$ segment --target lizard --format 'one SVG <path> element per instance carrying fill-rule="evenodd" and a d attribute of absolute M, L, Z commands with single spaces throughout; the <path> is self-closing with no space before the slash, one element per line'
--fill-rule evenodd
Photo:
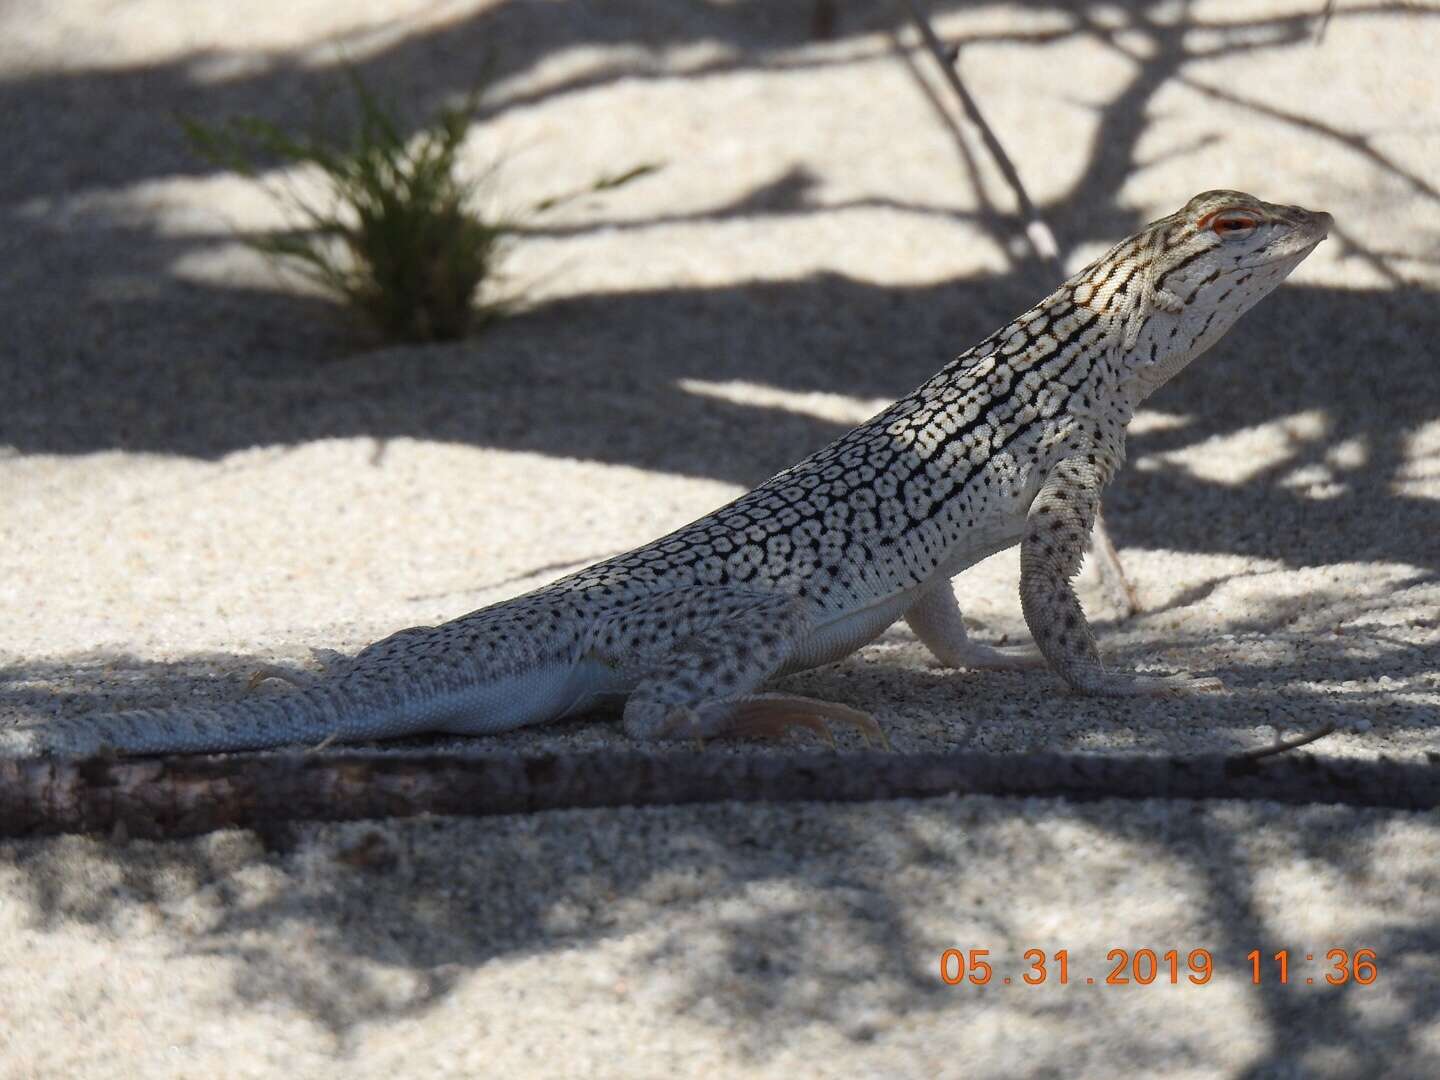
<path fill-rule="evenodd" d="M 342 668 L 291 692 L 253 696 L 215 705 L 133 710 L 32 723 L 0 735 L 3 754 L 134 754 L 265 749 L 296 743 L 367 741 L 429 733 L 494 734 L 623 701 L 622 729 L 635 740 L 777 735 L 804 728 L 829 736 L 835 723 L 883 739 L 871 715 L 846 705 L 765 689 L 780 676 L 836 661 L 867 644 L 902 617 L 943 666 L 975 669 L 1047 666 L 1076 692 L 1099 695 L 1150 695 L 1215 689 L 1219 680 L 1182 674 L 1156 676 L 1106 669 L 1073 586 L 1104 489 L 1124 461 L 1126 428 L 1139 404 L 1218 340 L 1244 312 L 1273 290 L 1327 235 L 1332 216 L 1227 190 L 1206 191 L 1122 241 L 878 415 L 732 502 L 642 547 L 597 563 L 529 593 L 433 626 L 405 629 L 366 647 Z M 1021 608 L 1034 645 L 997 647 L 969 639 L 951 580 L 968 566 L 1019 543 Z"/>

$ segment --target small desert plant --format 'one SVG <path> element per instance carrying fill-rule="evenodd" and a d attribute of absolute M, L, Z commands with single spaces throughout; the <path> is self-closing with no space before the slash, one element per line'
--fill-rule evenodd
<path fill-rule="evenodd" d="M 479 296 L 488 278 L 492 278 L 508 231 L 506 223 L 484 219 L 473 205 L 477 183 L 457 177 L 457 156 L 475 112 L 475 97 L 463 107 L 445 107 L 415 136 L 407 140 L 393 115 L 352 71 L 350 75 L 358 115 L 349 142 L 320 134 L 294 136 L 269 121 L 252 117 L 235 118 L 217 129 L 183 116 L 180 121 L 195 148 L 216 163 L 254 177 L 257 158 L 319 167 L 327 190 L 322 204 L 288 186 L 271 191 L 304 221 L 304 226 L 248 240 L 255 248 L 281 259 L 367 315 L 388 339 L 419 342 L 457 338 L 497 311 L 498 302 Z"/>

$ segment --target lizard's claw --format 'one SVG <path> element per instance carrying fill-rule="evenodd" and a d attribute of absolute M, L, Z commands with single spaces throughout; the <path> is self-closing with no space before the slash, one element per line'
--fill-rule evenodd
<path fill-rule="evenodd" d="M 805 729 L 825 739 L 832 749 L 836 748 L 834 737 L 826 724 L 813 710 L 803 711 L 795 708 L 793 702 L 784 704 L 758 696 L 735 703 L 723 702 L 723 716 L 715 717 L 716 706 L 699 708 L 681 707 L 671 710 L 658 734 L 660 738 L 691 737 L 699 749 L 704 749 L 706 738 L 725 737 L 762 738 L 781 738 L 794 729 Z"/>
<path fill-rule="evenodd" d="M 878 745 L 890 749 L 888 738 L 875 720 L 868 713 L 840 704 L 796 695 L 776 694 L 754 695 L 740 700 L 731 713 L 727 733 L 748 736 L 782 735 L 789 727 L 801 727 L 825 736 L 832 749 L 836 748 L 834 737 L 826 721 L 841 724 L 855 729 L 865 738 L 867 745 Z"/>
<path fill-rule="evenodd" d="M 1175 693 L 1187 693 L 1224 690 L 1224 683 L 1214 676 L 1195 676 L 1185 673 L 1169 676 L 1145 676 L 1121 672 L 1107 672 L 1097 674 L 1086 679 L 1083 684 L 1075 687 L 1079 692 L 1100 696 L 1157 696 Z"/>
<path fill-rule="evenodd" d="M 890 744 L 884 732 L 869 714 L 843 705 L 791 694 L 767 693 L 705 703 L 697 707 L 679 706 L 670 710 L 657 734 L 660 738 L 693 738 L 697 740 L 717 737 L 780 738 L 799 728 L 823 738 L 834 749 L 838 749 L 830 723 L 842 724 L 859 731 L 868 744 L 890 749 Z"/>
<path fill-rule="evenodd" d="M 992 646 L 967 640 L 946 650 L 941 664 L 946 667 L 973 670 L 1020 670 L 1043 668 L 1046 663 L 1044 656 L 1034 644 Z"/>
<path fill-rule="evenodd" d="M 794 729 L 802 729 L 810 732 L 825 740 L 832 751 L 838 749 L 834 735 L 825 721 L 818 716 L 781 707 L 769 709 L 755 709 L 743 707 L 731 717 L 725 734 L 745 738 L 781 738 Z"/>
<path fill-rule="evenodd" d="M 305 673 L 288 669 L 275 665 L 264 665 L 254 671 L 248 679 L 243 693 L 248 694 L 254 691 L 259 685 L 268 680 L 275 679 L 286 682 L 300 689 L 305 689 L 313 684 L 313 679 Z"/>

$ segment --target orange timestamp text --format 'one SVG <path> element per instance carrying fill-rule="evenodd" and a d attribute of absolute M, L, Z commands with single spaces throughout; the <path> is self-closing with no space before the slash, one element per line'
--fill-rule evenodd
<path fill-rule="evenodd" d="M 1196 948 L 1188 951 L 1114 948 L 1106 953 L 1107 972 L 1102 976 L 1071 977 L 1069 950 L 1027 949 L 1023 954 L 1024 968 L 1015 975 L 997 974 L 988 949 L 946 948 L 939 956 L 939 976 L 946 985 L 1011 985 L 1016 982 L 1032 986 L 1045 984 L 1124 985 L 1179 984 L 1206 985 L 1215 976 L 1215 962 L 1210 949 Z M 1269 955 L 1256 948 L 1245 955 L 1252 983 L 1370 985 L 1379 977 L 1378 958 L 1375 950 L 1332 948 L 1322 955 L 1309 952 L 1302 954 L 1283 949 Z"/>

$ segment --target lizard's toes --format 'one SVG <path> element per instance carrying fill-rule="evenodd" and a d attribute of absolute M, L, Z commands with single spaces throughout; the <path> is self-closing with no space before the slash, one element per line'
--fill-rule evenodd
<path fill-rule="evenodd" d="M 1107 672 L 1091 676 L 1083 685 L 1076 687 L 1080 692 L 1100 696 L 1159 696 L 1174 693 L 1206 692 L 1224 689 L 1224 683 L 1214 676 L 1195 676 L 1184 673 L 1168 676 L 1144 676 L 1131 673 Z"/>
<path fill-rule="evenodd" d="M 858 730 L 869 744 L 890 748 L 883 730 L 868 713 L 838 704 L 791 694 L 767 693 L 705 703 L 695 707 L 681 706 L 669 708 L 652 737 L 705 739 L 718 737 L 781 738 L 796 730 L 808 731 L 824 739 L 833 749 L 837 746 L 830 724 L 840 724 Z"/>
<path fill-rule="evenodd" d="M 834 748 L 835 742 L 826 721 L 853 728 L 863 736 L 868 744 L 890 748 L 888 738 L 875 720 L 867 713 L 841 704 L 795 695 L 775 693 L 755 695 L 737 700 L 730 716 L 731 734 L 766 734 L 772 730 L 781 735 L 788 726 L 799 726 L 824 735 Z"/>
<path fill-rule="evenodd" d="M 248 680 L 243 693 L 248 694 L 252 692 L 265 681 L 273 679 L 286 682 L 299 689 L 305 689 L 313 685 L 314 679 L 306 673 L 281 667 L 276 665 L 264 665 L 254 671 Z"/>
<path fill-rule="evenodd" d="M 1046 667 L 1045 657 L 1034 644 L 1006 646 L 993 646 L 967 641 L 963 646 L 954 649 L 945 658 L 945 666 L 973 670 L 1022 670 Z"/>
<path fill-rule="evenodd" d="M 813 714 L 780 707 L 763 709 L 742 706 L 728 721 L 723 731 L 716 733 L 743 738 L 782 738 L 793 730 L 803 730 L 813 733 L 827 742 L 832 750 L 837 748 L 833 733 L 823 719 Z"/>
<path fill-rule="evenodd" d="M 805 730 L 822 738 L 834 749 L 836 745 L 832 732 L 815 709 L 800 707 L 808 699 L 790 698 L 784 695 L 756 695 L 751 697 L 706 703 L 694 708 L 681 706 L 670 710 L 658 732 L 660 738 L 695 738 L 703 746 L 704 738 L 727 737 L 756 738 L 782 738 L 794 730 Z"/>

